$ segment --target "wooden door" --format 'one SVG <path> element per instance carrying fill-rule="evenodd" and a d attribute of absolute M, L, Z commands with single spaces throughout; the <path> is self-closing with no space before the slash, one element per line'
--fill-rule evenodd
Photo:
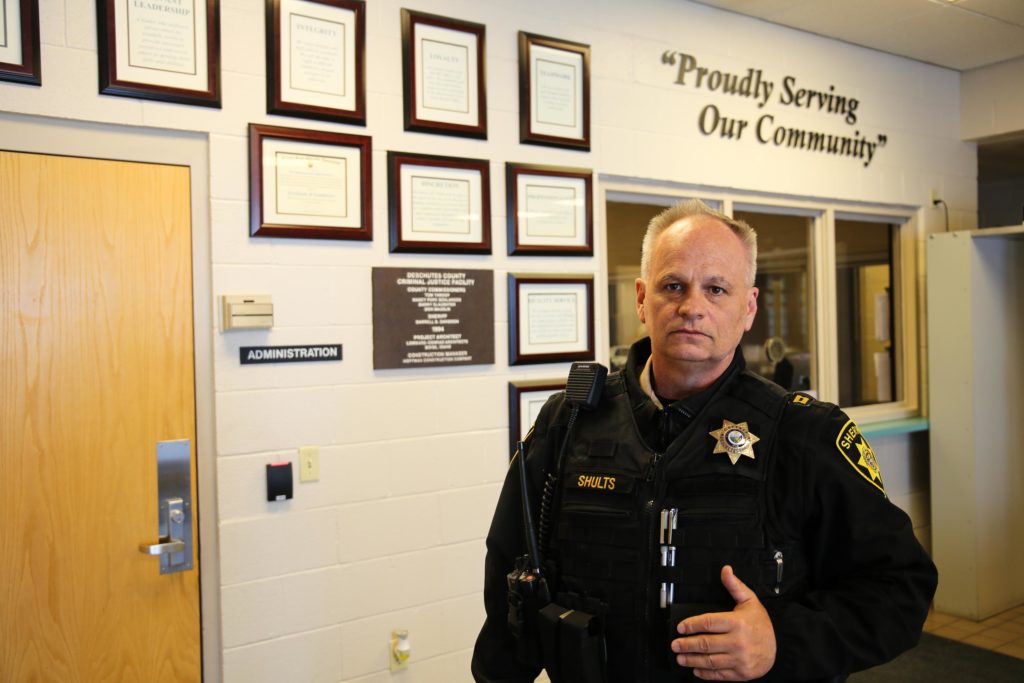
<path fill-rule="evenodd" d="M 157 542 L 156 443 L 185 438 L 192 442 L 192 507 L 195 511 L 195 423 L 189 169 L 184 167 L 5 152 L 0 152 L 0 680 L 4 682 L 195 681 L 201 680 L 198 555 L 190 572 L 160 575 L 159 559 L 139 553 L 138 544 Z"/>

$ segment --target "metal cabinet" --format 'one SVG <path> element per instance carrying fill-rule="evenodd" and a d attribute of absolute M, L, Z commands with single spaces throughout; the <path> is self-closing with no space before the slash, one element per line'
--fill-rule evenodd
<path fill-rule="evenodd" d="M 930 422 L 930 462 L 933 556 L 941 574 L 934 606 L 940 611 L 979 620 L 1024 602 L 1024 227 L 1013 227 L 934 234 L 927 238 L 928 391 Z"/>

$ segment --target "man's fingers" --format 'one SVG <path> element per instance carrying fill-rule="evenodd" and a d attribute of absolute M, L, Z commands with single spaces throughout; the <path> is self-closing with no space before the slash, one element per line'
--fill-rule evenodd
<path fill-rule="evenodd" d="M 685 666 L 704 668 L 731 668 L 737 665 L 738 661 L 735 655 L 733 639 L 725 635 L 702 635 L 674 639 L 671 643 L 671 650 L 680 657 L 685 657 L 688 662 Z"/>
<path fill-rule="evenodd" d="M 773 626 L 766 610 L 757 597 L 735 574 L 730 566 L 724 566 L 721 572 L 721 582 L 736 602 L 733 611 L 695 615 L 678 623 L 677 630 L 682 637 L 672 640 L 671 647 L 680 666 L 691 668 L 697 678 L 708 680 L 750 680 L 764 675 L 773 666 L 776 654 L 776 645 Z"/>
<path fill-rule="evenodd" d="M 677 663 L 681 666 L 691 668 L 695 678 L 706 680 L 735 681 L 746 680 L 735 667 L 735 658 L 720 654 L 710 654 L 706 655 L 677 655 Z"/>
<path fill-rule="evenodd" d="M 752 590 L 737 577 L 730 565 L 724 565 L 721 571 L 721 582 L 736 603 L 740 604 L 745 602 L 756 596 Z"/>
<path fill-rule="evenodd" d="M 679 654 L 695 654 L 703 656 L 716 652 L 722 652 L 721 646 L 716 646 L 713 637 L 705 635 L 696 635 L 689 637 L 676 639 L 671 642 L 671 647 L 673 651 Z"/>
<path fill-rule="evenodd" d="M 720 612 L 716 613 L 706 613 L 687 618 L 677 625 L 677 631 L 682 635 L 702 633 L 725 633 L 731 630 L 735 625 L 735 614 L 731 612 Z M 736 576 L 730 565 L 726 565 L 722 568 L 720 577 L 723 585 L 737 604 L 741 605 L 751 600 L 757 600 L 756 594 Z"/>
<path fill-rule="evenodd" d="M 722 612 L 720 613 L 707 613 L 690 617 L 680 622 L 677 626 L 677 631 L 682 635 L 688 635 L 706 633 L 728 633 L 732 628 L 732 623 L 733 617 L 731 612 Z"/>
<path fill-rule="evenodd" d="M 728 671 L 732 670 L 737 666 L 738 662 L 734 656 L 724 653 L 718 652 L 716 653 L 700 653 L 678 654 L 675 659 L 679 665 L 697 670 L 718 671 Z"/>

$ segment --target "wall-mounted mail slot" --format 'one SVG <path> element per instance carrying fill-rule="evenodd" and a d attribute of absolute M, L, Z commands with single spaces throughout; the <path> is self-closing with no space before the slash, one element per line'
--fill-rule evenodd
<path fill-rule="evenodd" d="M 273 327 L 273 305 L 270 295 L 222 295 L 222 330 L 226 331 L 234 329 L 268 329 Z"/>

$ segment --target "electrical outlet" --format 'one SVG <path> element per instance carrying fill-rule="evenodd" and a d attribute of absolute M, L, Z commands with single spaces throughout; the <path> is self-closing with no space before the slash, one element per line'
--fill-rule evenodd
<path fill-rule="evenodd" d="M 320 477 L 319 460 L 319 448 L 316 446 L 306 446 L 299 449 L 299 458 L 300 482 L 309 482 L 318 481 Z"/>

